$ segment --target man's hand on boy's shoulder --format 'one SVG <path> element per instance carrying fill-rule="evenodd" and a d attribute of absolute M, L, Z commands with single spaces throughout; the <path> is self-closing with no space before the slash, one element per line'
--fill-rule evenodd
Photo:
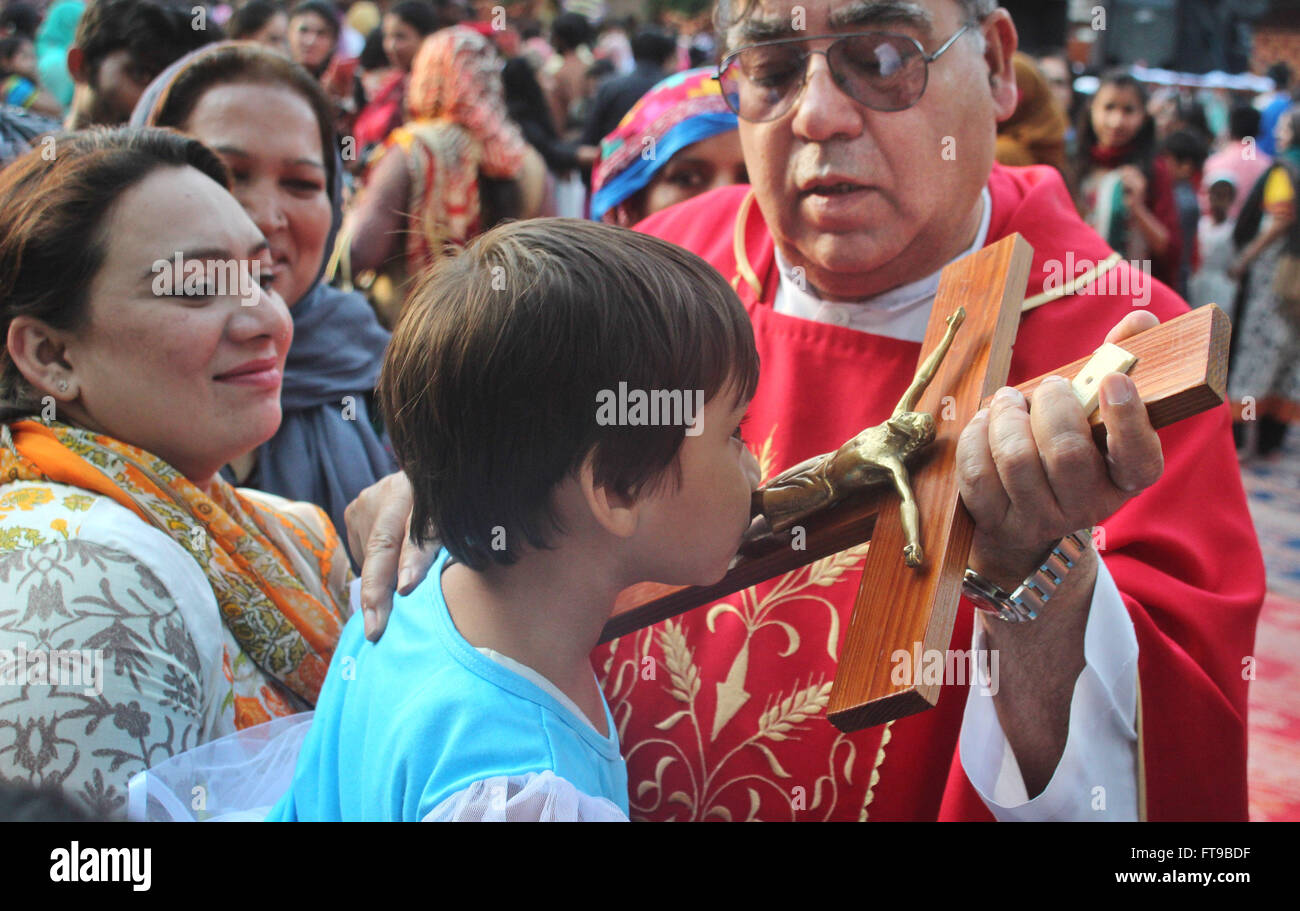
<path fill-rule="evenodd" d="M 408 594 L 423 580 L 436 557 L 441 545 L 433 540 L 421 549 L 410 540 L 409 520 L 413 504 L 413 492 L 408 478 L 401 471 L 382 478 L 362 491 L 344 511 L 349 551 L 362 566 L 361 603 L 367 640 L 377 641 L 383 633 L 391 610 L 395 581 L 397 593 Z"/>

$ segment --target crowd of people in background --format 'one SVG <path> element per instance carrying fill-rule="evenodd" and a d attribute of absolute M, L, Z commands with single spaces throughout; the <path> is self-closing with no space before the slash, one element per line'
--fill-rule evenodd
<path fill-rule="evenodd" d="M 1169 285 L 1193 306 L 1218 305 L 1234 319 L 1230 393 L 1238 419 L 1235 430 L 1242 458 L 1268 457 L 1282 449 L 1288 426 L 1300 420 L 1300 276 L 1295 264 L 1300 253 L 1300 224 L 1296 217 L 1297 191 L 1300 187 L 1300 143 L 1295 139 L 1300 110 L 1291 94 L 1294 74 L 1286 63 L 1276 63 L 1267 70 L 1275 90 L 1259 94 L 1189 86 L 1146 85 L 1127 70 L 1113 69 L 1092 78 L 1088 96 L 1075 91 L 1076 74 L 1063 54 L 1050 54 L 1034 60 L 1022 54 L 1016 65 L 1021 104 L 1012 118 L 999 125 L 998 160 L 1009 165 L 1046 164 L 1060 168 L 1085 219 L 1125 260 L 1147 264 L 1151 275 Z"/>
<path fill-rule="evenodd" d="M 341 531 L 344 507 L 363 489 L 395 468 L 373 401 L 381 357 L 414 281 L 445 254 L 507 220 L 559 214 L 628 226 L 699 193 L 748 180 L 733 113 L 715 81 L 718 42 L 705 19 L 670 22 L 594 21 L 562 4 L 520 3 L 502 7 L 456 0 L 357 2 L 251 0 L 203 6 L 177 0 L 16 0 L 0 16 L 0 166 L 8 166 L 63 130 L 118 126 L 167 127 L 209 146 L 229 173 L 231 193 L 269 244 L 269 265 L 294 326 L 282 391 L 283 420 L 275 434 L 244 453 L 215 448 L 226 481 L 277 496 L 317 504 Z M 1020 106 L 999 128 L 998 159 L 1009 166 L 1044 165 L 1061 170 L 1082 216 L 1114 250 L 1197 305 L 1218 304 L 1235 322 L 1230 384 L 1242 458 L 1265 457 L 1282 447 L 1288 426 L 1300 420 L 1300 116 L 1285 63 L 1268 70 L 1275 89 L 1265 95 L 1147 86 L 1125 70 L 1099 73 L 1088 96 L 1073 88 L 1082 71 L 1059 53 L 1035 59 L 1022 54 L 1015 64 Z M 244 681 L 222 727 L 297 710 L 268 686 L 272 676 L 236 664 L 224 672 Z M 84 765 L 63 778 L 88 806 L 105 815 L 120 812 L 121 782 L 114 793 L 87 749 Z M 150 721 L 117 714 L 99 738 L 132 762 L 151 759 L 139 731 Z M 341 596 L 329 576 L 337 541 L 324 533 L 312 552 L 311 591 L 330 610 Z M 216 170 L 194 147 L 157 143 L 154 156 Z M 310 643 L 279 679 L 296 693 L 316 647 Z M 252 632 L 226 639 L 227 655 L 269 647 Z M 193 729 L 193 703 L 178 699 L 169 730 Z M 23 757 L 0 757 L 0 778 L 21 777 Z M 211 668 L 207 653 L 190 661 L 196 687 Z M 213 534 L 255 534 L 261 518 Z M 221 660 L 222 635 L 199 643 Z M 228 578 L 208 573 L 218 598 Z M 221 504 L 256 518 L 258 506 Z M 339 400 L 355 407 L 340 417 Z"/>
<path fill-rule="evenodd" d="M 365 0 L 336 8 L 329 0 L 303 0 L 292 7 L 268 0 L 216 6 L 196 25 L 193 8 L 136 0 L 59 0 L 45 9 L 20 1 L 7 4 L 0 25 L 0 89 L 5 104 L 2 153 L 8 161 L 52 129 L 125 122 L 145 86 L 173 61 L 199 47 L 225 39 L 256 42 L 289 57 L 316 78 L 332 106 L 342 168 L 340 204 L 349 214 L 329 261 L 332 284 L 364 290 L 385 325 L 392 326 L 409 279 L 448 245 L 459 245 L 504 219 L 550 214 L 611 220 L 627 226 L 671 203 L 725 183 L 746 181 L 731 113 L 717 96 L 715 35 L 698 19 L 675 31 L 661 23 L 593 22 L 581 13 L 538 3 L 512 4 L 506 17 L 453 0 L 406 0 L 382 5 Z M 1046 164 L 1062 170 L 1087 221 L 1127 260 L 1149 264 L 1150 272 L 1196 305 L 1214 302 L 1237 319 L 1234 393 L 1256 403 L 1241 422 L 1243 451 L 1265 455 L 1279 448 L 1286 425 L 1299 418 L 1293 325 L 1286 258 L 1295 256 L 1292 72 L 1284 62 L 1268 70 L 1275 90 L 1253 97 L 1223 89 L 1148 87 L 1124 70 L 1101 73 L 1087 96 L 1073 90 L 1080 69 L 1060 53 L 1016 59 L 1020 106 L 999 128 L 998 159 L 1008 165 Z M 482 74 L 465 69 L 472 54 L 480 55 Z"/>

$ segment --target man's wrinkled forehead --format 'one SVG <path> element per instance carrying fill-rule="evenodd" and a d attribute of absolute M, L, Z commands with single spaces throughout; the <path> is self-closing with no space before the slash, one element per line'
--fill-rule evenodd
<path fill-rule="evenodd" d="M 749 12 L 728 31 L 728 47 L 733 48 L 762 41 L 796 37 L 803 33 L 819 33 L 823 31 L 849 31 L 890 27 L 906 27 L 925 39 L 933 36 L 935 15 L 928 4 L 906 0 L 858 0 L 848 3 L 815 2 L 787 3 L 780 0 L 758 0 L 746 11 L 745 0 L 732 0 L 732 8 L 739 15 Z"/>

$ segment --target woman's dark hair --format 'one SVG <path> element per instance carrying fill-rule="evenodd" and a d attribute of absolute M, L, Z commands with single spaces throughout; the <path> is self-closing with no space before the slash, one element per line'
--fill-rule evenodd
<path fill-rule="evenodd" d="M 323 19 L 332 30 L 336 43 L 340 35 L 340 18 L 336 7 L 327 0 L 302 0 L 291 9 L 289 16 L 290 20 L 304 14 L 314 14 Z"/>
<path fill-rule="evenodd" d="M 557 136 L 543 89 L 538 81 L 531 65 L 525 57 L 516 57 L 506 62 L 502 72 L 502 85 L 508 116 L 517 123 L 521 124 L 526 120 L 533 122 L 547 136 L 553 138 Z"/>
<path fill-rule="evenodd" d="M 229 37 L 236 40 L 250 38 L 262 29 L 277 14 L 287 15 L 284 6 L 272 0 L 250 0 L 240 8 L 232 15 L 226 28 Z"/>
<path fill-rule="evenodd" d="M 1260 112 L 1248 103 L 1237 103 L 1229 110 L 1228 129 L 1231 138 L 1239 140 L 1249 137 L 1257 137 L 1260 126 L 1261 117 Z"/>
<path fill-rule="evenodd" d="M 590 45 L 593 39 L 591 26 L 587 18 L 578 12 L 567 12 L 557 16 L 552 25 L 552 44 L 558 52 L 563 53 L 574 50 L 583 45 Z"/>
<path fill-rule="evenodd" d="M 24 2 L 13 2 L 8 4 L 0 14 L 0 31 L 15 35 L 23 36 L 33 41 L 42 21 L 42 14 L 29 4 Z"/>
<path fill-rule="evenodd" d="M 387 10 L 387 15 L 393 15 L 417 31 L 422 37 L 430 34 L 438 29 L 440 24 L 437 9 L 427 0 L 401 0 Z"/>
<path fill-rule="evenodd" d="M 1100 78 L 1096 93 L 1108 86 L 1131 90 L 1136 93 L 1143 116 L 1143 123 L 1131 144 L 1132 150 L 1127 163 L 1137 166 L 1149 180 L 1152 174 L 1152 169 L 1157 148 L 1155 124 L 1147 109 L 1148 95 L 1142 83 L 1124 69 L 1106 71 Z M 1077 185 L 1092 168 L 1091 152 L 1100 143 L 1092 122 L 1091 110 L 1096 98 L 1094 94 L 1092 101 L 1081 107 L 1076 125 L 1077 146 L 1072 164 L 1073 176 Z"/>
<path fill-rule="evenodd" d="M 152 125 L 182 129 L 203 95 L 213 87 L 232 84 L 281 85 L 300 95 L 311 106 L 319 126 L 323 162 L 326 170 L 327 185 L 332 195 L 336 173 L 336 152 L 333 107 L 320 85 L 304 68 L 271 49 L 255 43 L 241 42 L 223 44 L 197 55 L 173 80 L 150 112 L 149 121 Z"/>
<path fill-rule="evenodd" d="M 362 50 L 358 60 L 360 67 L 365 70 L 373 70 L 385 68 L 389 65 L 383 46 L 383 35 L 382 26 L 376 26 L 367 36 Z M 358 110 L 365 105 L 364 97 L 360 103 Z"/>
<path fill-rule="evenodd" d="M 146 127 L 123 127 L 86 130 L 54 137 L 52 146 L 41 144 L 0 172 L 0 297 L 0 416 L 7 418 L 34 408 L 32 391 L 7 353 L 7 336 L 12 319 L 21 315 L 35 317 L 55 329 L 76 330 L 85 319 L 88 291 L 106 253 L 105 219 L 123 194 L 160 168 L 193 166 L 225 188 L 229 186 L 227 171 L 218 157 L 199 141 L 169 130 Z"/>
<path fill-rule="evenodd" d="M 1179 162 L 1190 163 L 1198 170 L 1202 168 L 1208 155 L 1208 148 L 1202 138 L 1194 131 L 1185 129 L 1173 132 L 1166 137 L 1162 144 L 1162 150 L 1174 160 Z"/>
<path fill-rule="evenodd" d="M 0 38 L 0 76 L 8 76 L 11 72 L 8 67 L 9 62 L 22 48 L 24 44 L 32 44 L 31 40 L 23 35 L 14 35 Z"/>
<path fill-rule="evenodd" d="M 1197 134 L 1208 146 L 1214 141 L 1214 131 L 1210 128 L 1205 110 L 1202 104 L 1195 99 L 1179 96 L 1174 99 L 1174 125 L 1177 130 L 1186 130 Z"/>
<path fill-rule="evenodd" d="M 184 0 L 97 0 L 88 4 L 78 23 L 73 45 L 82 51 L 85 69 L 92 84 L 97 83 L 100 64 L 114 51 L 127 50 L 133 67 L 150 80 L 186 54 L 200 47 L 224 39 L 224 30 L 213 21 L 204 21 L 204 28 L 194 28 L 193 4 Z"/>
<path fill-rule="evenodd" d="M 386 355 L 378 392 L 397 458 L 413 486 L 412 534 L 423 541 L 435 527 L 449 552 L 472 569 L 515 562 L 525 547 L 544 548 L 559 528 L 552 504 L 553 488 L 578 471 L 590 455 L 595 483 L 633 497 L 679 480 L 677 457 L 687 428 L 667 418 L 656 425 L 622 426 L 599 417 L 601 397 L 618 388 L 697 395 L 706 402 L 723 393 L 739 404 L 751 398 L 757 385 L 759 366 L 749 317 L 727 280 L 697 255 L 650 235 L 576 219 L 542 218 L 505 224 L 475 238 L 461 254 L 438 260 L 411 294 Z"/>
<path fill-rule="evenodd" d="M 586 71 L 585 75 L 589 78 L 595 79 L 599 81 L 616 73 L 616 67 L 612 60 L 608 58 L 599 58 L 592 63 Z"/>

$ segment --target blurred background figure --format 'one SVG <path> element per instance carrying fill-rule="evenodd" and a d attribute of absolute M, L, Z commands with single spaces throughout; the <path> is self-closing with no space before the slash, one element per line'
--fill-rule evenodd
<path fill-rule="evenodd" d="M 1072 166 L 1075 197 L 1082 216 L 1109 244 L 1131 262 L 1151 261 L 1154 276 L 1172 287 L 1177 283 L 1182 243 L 1171 176 L 1165 163 L 1157 155 L 1155 124 L 1147 110 L 1147 97 L 1141 83 L 1124 71 L 1112 71 L 1103 76 L 1090 105 L 1081 112 L 1078 128 L 1078 147 Z"/>
<path fill-rule="evenodd" d="M 1173 181 L 1173 191 L 1180 232 L 1184 240 L 1175 290 L 1185 299 L 1188 294 L 1188 282 L 1199 257 L 1195 246 L 1200 216 L 1198 193 L 1207 147 L 1199 134 L 1190 130 L 1181 130 L 1168 135 L 1160 145 Z"/>
<path fill-rule="evenodd" d="M 625 115 L 642 96 L 666 76 L 665 68 L 676 54 L 676 37 L 657 27 L 648 26 L 638 31 L 632 42 L 632 50 L 635 60 L 635 66 L 632 72 L 622 76 L 616 76 L 602 84 L 595 97 L 581 137 L 581 145 L 596 145 L 607 135 L 615 130 Z"/>
<path fill-rule="evenodd" d="M 552 24 L 551 42 L 556 54 L 547 63 L 540 75 L 540 81 L 547 92 L 554 128 L 561 138 L 577 138 L 581 131 L 583 122 L 580 118 L 583 100 L 588 97 L 586 74 L 594 59 L 589 47 L 593 37 L 592 30 L 587 18 L 578 13 L 566 12 L 557 17 Z"/>
<path fill-rule="evenodd" d="M 59 120 L 45 117 L 17 108 L 0 106 L 0 170 L 5 167 L 31 149 L 43 136 L 59 132 L 63 126 Z"/>
<path fill-rule="evenodd" d="M 1229 273 L 1236 256 L 1236 250 L 1232 238 L 1235 221 L 1230 213 L 1238 198 L 1236 178 L 1230 173 L 1207 170 L 1204 182 L 1208 204 L 1208 212 L 1200 217 L 1197 234 L 1199 265 L 1189 283 L 1187 301 L 1193 308 L 1215 303 L 1228 314 L 1230 318 L 1234 317 L 1238 283 Z"/>
<path fill-rule="evenodd" d="M 414 59 L 407 97 L 407 122 L 391 133 L 373 157 L 364 186 L 343 229 L 347 259 L 342 268 L 346 278 L 368 271 L 386 271 L 387 282 L 371 297 L 386 325 L 392 326 L 400 311 L 406 280 L 436 260 L 449 247 L 458 247 L 505 217 L 532 217 L 543 209 L 547 167 L 506 114 L 498 58 L 490 42 L 468 27 L 444 28 L 425 39 Z"/>
<path fill-rule="evenodd" d="M 250 0 L 236 10 L 226 25 L 226 33 L 231 39 L 255 41 L 289 56 L 288 33 L 288 13 L 281 4 L 272 0 Z"/>
<path fill-rule="evenodd" d="M 521 129 L 525 139 L 542 157 L 549 172 L 551 189 L 548 194 L 549 204 L 544 206 L 549 212 L 566 217 L 585 217 L 587 193 L 582 173 L 592 167 L 600 153 L 598 147 L 578 145 L 576 141 L 567 141 L 558 134 L 551 119 L 550 106 L 527 56 L 518 56 L 508 61 L 502 72 L 503 89 L 508 117 Z"/>
<path fill-rule="evenodd" d="M 1066 164 L 1065 153 L 1066 113 L 1059 103 L 1051 85 L 1031 57 L 1017 52 L 1014 62 L 1018 99 L 1017 106 L 1011 117 L 997 125 L 996 160 L 1009 166 L 1049 165 L 1063 172 Z"/>
<path fill-rule="evenodd" d="M 189 0 L 93 0 L 80 18 L 73 42 L 67 53 L 68 70 L 77 86 L 65 122 L 68 129 L 79 129 L 93 125 L 124 124 L 150 81 L 175 61 L 196 48 L 223 39 L 222 29 L 211 21 L 204 30 L 191 27 L 194 14 Z"/>
<path fill-rule="evenodd" d="M 627 75 L 632 73 L 636 66 L 636 59 L 629 35 L 635 31 L 635 22 L 630 18 L 625 21 L 611 20 L 579 8 L 575 10 L 586 15 L 589 21 L 601 23 L 593 54 L 596 58 L 609 60 L 613 66 L 615 75 Z"/>
<path fill-rule="evenodd" d="M 1073 133 L 1073 125 L 1076 114 L 1076 94 L 1073 89 L 1074 75 L 1071 65 L 1064 51 L 1057 51 L 1040 56 L 1037 61 L 1039 70 L 1046 80 L 1059 108 L 1067 117 L 1067 137 Z"/>
<path fill-rule="evenodd" d="M 712 68 L 700 68 L 675 74 L 661 81 L 634 105 L 617 129 L 603 139 L 601 157 L 593 177 L 592 218 L 629 227 L 659 210 L 713 189 L 749 181 L 739 141 L 736 115 L 727 107 Z"/>
<path fill-rule="evenodd" d="M 0 36 L 22 36 L 34 42 L 42 19 L 42 12 L 31 4 L 18 0 L 6 4 L 0 12 Z"/>
<path fill-rule="evenodd" d="M 75 83 L 67 68 L 67 52 L 75 36 L 79 20 L 86 6 L 81 0 L 60 0 L 49 7 L 36 35 L 37 70 L 40 77 L 39 81 L 55 98 L 65 110 L 70 106 L 74 95 Z"/>
<path fill-rule="evenodd" d="M 403 122 L 405 101 L 412 63 L 423 39 L 438 29 L 438 16 L 433 4 L 425 0 L 399 0 L 382 18 L 382 47 L 390 69 L 386 78 L 377 87 L 357 116 L 352 132 L 363 159 L 370 147 L 380 143 Z"/>
<path fill-rule="evenodd" d="M 337 10 L 325 0 L 303 0 L 292 8 L 289 19 L 288 44 L 291 58 L 318 79 L 322 79 L 335 55 L 340 32 Z"/>
<path fill-rule="evenodd" d="M 1277 154 L 1278 148 L 1275 139 L 1276 127 L 1282 116 L 1293 103 L 1292 88 L 1293 72 L 1287 63 L 1279 61 L 1268 68 L 1266 75 L 1273 81 L 1275 87 L 1272 93 L 1266 93 L 1259 98 L 1261 117 L 1259 128 L 1259 138 L 1260 148 L 1270 156 Z"/>
<path fill-rule="evenodd" d="M 1263 151 L 1257 139 L 1261 115 L 1251 105 L 1242 103 L 1234 106 L 1229 111 L 1227 133 L 1222 147 L 1207 158 L 1204 168 L 1206 174 L 1227 174 L 1233 176 L 1233 184 L 1237 191 L 1228 214 L 1231 219 L 1236 219 L 1249 191 L 1268 168 L 1272 157 Z M 1203 192 L 1201 199 L 1201 211 L 1209 211 L 1210 202 Z"/>
<path fill-rule="evenodd" d="M 1279 118 L 1274 137 L 1278 154 L 1263 177 L 1256 182 L 1242 208 L 1233 238 L 1239 252 L 1229 274 L 1245 283 L 1234 333 L 1237 339 L 1231 365 L 1229 396 L 1242 418 L 1238 440 L 1247 455 L 1269 456 L 1282 448 L 1289 425 L 1300 419 L 1300 221 L 1297 217 L 1297 193 L 1300 188 L 1300 106 L 1293 106 Z M 1255 415 L 1245 413 L 1246 402 L 1255 405 Z"/>
<path fill-rule="evenodd" d="M 334 129 L 338 136 L 351 136 L 357 110 L 354 83 L 357 61 L 355 57 L 349 57 L 340 52 L 341 20 L 336 7 L 327 0 L 302 0 L 290 10 L 288 42 L 291 59 L 309 72 L 319 83 L 329 99 L 335 111 Z"/>
<path fill-rule="evenodd" d="M 50 118 L 61 118 L 64 110 L 57 100 L 39 85 L 36 54 L 32 40 L 23 34 L 0 38 L 0 99 L 6 104 Z"/>

